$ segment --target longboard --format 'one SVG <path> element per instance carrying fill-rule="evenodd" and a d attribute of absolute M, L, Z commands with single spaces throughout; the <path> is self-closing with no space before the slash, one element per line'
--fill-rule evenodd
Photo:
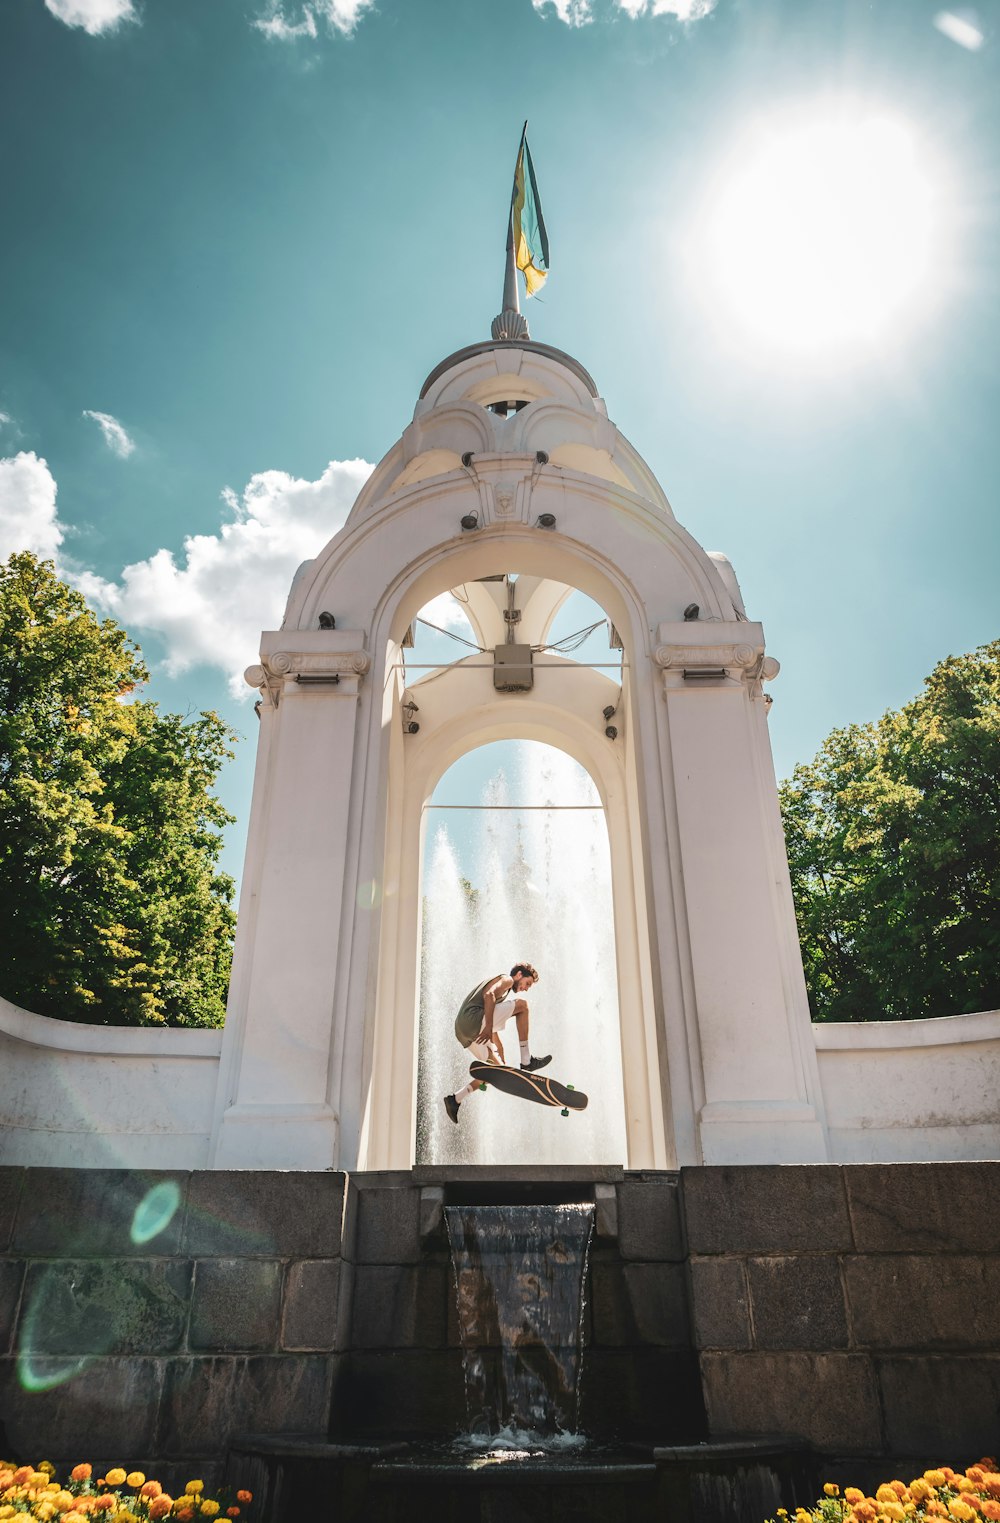
<path fill-rule="evenodd" d="M 492 1086 L 505 1093 L 537 1103 L 559 1108 L 565 1113 L 569 1110 L 584 1110 L 588 1104 L 587 1095 L 539 1072 L 526 1072 L 516 1068 L 473 1060 L 470 1066 L 470 1076 L 476 1082 Z"/>

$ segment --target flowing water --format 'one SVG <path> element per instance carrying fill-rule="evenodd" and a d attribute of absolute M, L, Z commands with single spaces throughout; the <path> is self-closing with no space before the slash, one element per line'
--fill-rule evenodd
<path fill-rule="evenodd" d="M 454 1206 L 444 1208 L 456 1281 L 458 1319 L 463 1350 L 470 1439 L 489 1443 L 498 1440 L 514 1452 L 536 1444 L 544 1448 L 577 1442 L 584 1291 L 594 1206 L 582 1204 L 558 1206 Z"/>
<path fill-rule="evenodd" d="M 547 806 L 601 802 L 586 771 L 562 752 L 525 741 L 518 746 L 519 767 L 510 784 L 498 773 L 484 789 L 481 814 L 430 815 L 433 831 L 424 872 L 417 1153 L 419 1163 L 622 1163 L 626 1153 L 609 843 L 603 810 L 536 809 L 519 813 L 501 807 L 511 803 Z M 589 1094 L 588 1109 L 567 1117 L 496 1091 L 474 1092 L 463 1105 L 457 1127 L 448 1120 L 441 1098 L 467 1082 L 469 1059 L 454 1037 L 454 1018 L 465 995 L 489 975 L 505 973 L 520 959 L 534 964 L 541 976 L 530 995 L 532 1053 L 554 1055 L 546 1073 Z M 458 820 L 473 832 L 469 879 L 463 881 L 454 844 L 443 820 Z M 511 1021 L 502 1033 L 507 1062 L 519 1063 L 517 1033 Z"/>

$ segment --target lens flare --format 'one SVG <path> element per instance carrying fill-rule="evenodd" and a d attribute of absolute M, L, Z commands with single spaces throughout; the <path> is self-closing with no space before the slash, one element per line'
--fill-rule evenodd
<path fill-rule="evenodd" d="M 23 1389 L 34 1394 L 51 1390 L 70 1381 L 87 1369 L 98 1355 L 110 1348 L 110 1334 L 102 1335 L 100 1318 L 88 1304 L 85 1285 L 81 1290 L 79 1265 L 73 1270 L 73 1243 L 66 1243 L 60 1271 L 45 1269 L 33 1284 L 30 1274 L 17 1354 L 17 1376 Z M 138 1203 L 133 1214 L 129 1232 L 132 1243 L 143 1246 L 165 1231 L 182 1201 L 180 1186 L 173 1180 L 163 1180 L 152 1186 Z M 82 1343 L 87 1353 L 65 1352 Z"/>
<path fill-rule="evenodd" d="M 18 1378 L 23 1389 L 33 1394 L 54 1389 L 79 1375 L 93 1360 L 94 1354 L 54 1354 L 46 1352 L 46 1343 L 51 1348 L 53 1328 L 64 1328 L 80 1322 L 72 1298 L 72 1292 L 65 1279 L 49 1270 L 44 1270 L 35 1285 L 22 1320 L 17 1359 Z"/>
<path fill-rule="evenodd" d="M 160 1182 L 151 1188 L 137 1206 L 133 1216 L 130 1232 L 131 1241 L 138 1245 L 145 1244 L 165 1230 L 178 1209 L 181 1199 L 180 1188 L 174 1180 Z"/>
<path fill-rule="evenodd" d="M 356 899 L 360 909 L 375 909 L 382 903 L 382 889 L 377 880 L 370 880 L 360 884 L 357 890 Z"/>

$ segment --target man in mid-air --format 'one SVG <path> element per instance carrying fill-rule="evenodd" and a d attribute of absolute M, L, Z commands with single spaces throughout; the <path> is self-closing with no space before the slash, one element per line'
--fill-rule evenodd
<path fill-rule="evenodd" d="M 487 979 L 473 989 L 463 1002 L 455 1022 L 456 1038 L 479 1061 L 503 1064 L 505 1060 L 500 1031 L 512 1017 L 515 1021 L 520 1047 L 520 1070 L 532 1073 L 550 1063 L 551 1056 L 531 1057 L 529 1040 L 529 1006 L 524 996 L 538 980 L 538 973 L 529 963 L 517 963 L 511 968 L 509 976 L 497 975 Z M 461 1104 L 479 1085 L 471 1081 L 458 1091 L 444 1097 L 444 1105 L 450 1119 L 457 1124 Z"/>

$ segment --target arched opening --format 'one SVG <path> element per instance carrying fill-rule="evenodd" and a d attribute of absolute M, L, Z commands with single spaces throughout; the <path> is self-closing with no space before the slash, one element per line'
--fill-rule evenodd
<path fill-rule="evenodd" d="M 631 1167 L 669 1167 L 673 1153 L 648 905 L 649 864 L 636 755 L 638 733 L 632 697 L 631 648 L 644 633 L 615 587 L 575 577 L 573 560 L 564 554 L 538 561 L 533 549 L 522 572 L 496 568 L 519 564 L 510 548 L 493 543 L 490 559 L 458 559 L 465 581 L 412 574 L 387 629 L 379 736 L 382 765 L 380 791 L 386 810 L 380 857 L 366 874 L 380 886 L 376 904 L 360 906 L 356 923 L 369 936 L 375 985 L 358 1154 L 367 1168 L 398 1168 L 440 1155 L 440 1136 L 417 1139 L 419 1022 L 423 970 L 421 910 L 428 878 L 421 873 L 424 844 L 436 838 L 426 827 L 439 782 L 457 760 L 494 742 L 536 742 L 561 754 L 560 765 L 575 766 L 602 807 L 599 819 L 611 888 L 603 909 L 610 940 L 598 973 L 620 1010 L 610 1062 L 615 1079 L 606 1089 L 616 1120 L 589 1130 L 516 1101 L 505 1100 L 539 1119 L 557 1121 L 567 1141 L 559 1143 L 561 1161 L 625 1162 Z M 442 587 L 457 590 L 465 617 L 451 626 L 472 644 L 462 647 L 440 633 L 433 651 L 423 624 L 430 599 L 438 599 L 435 622 L 443 620 Z M 530 647 L 530 682 L 501 687 L 494 654 L 516 621 L 516 643 Z M 522 958 L 541 964 L 523 945 L 488 951 L 501 962 L 483 970 L 478 951 L 458 1002 L 476 982 Z M 454 1042 L 455 997 L 448 991 L 442 998 L 449 1086 L 462 1051 Z M 573 1058 L 546 1041 L 541 1052 L 553 1052 L 552 1076 L 586 1089 Z M 574 637 L 594 625 L 583 645 Z M 537 1151 L 523 1154 L 527 1161 L 542 1161 Z M 558 578 L 564 566 L 574 580 Z M 480 805 L 478 793 L 464 802 Z"/>
<path fill-rule="evenodd" d="M 416 1162 L 421 1163 L 625 1163 L 627 1156 L 610 847 L 603 803 L 590 773 L 564 751 L 538 741 L 495 742 L 468 752 L 443 775 L 424 809 Z M 454 1037 L 453 1020 L 466 993 L 492 974 L 507 972 L 516 961 L 529 961 L 540 971 L 539 983 L 530 995 L 532 1053 L 553 1055 L 547 1073 L 589 1094 L 588 1111 L 566 1118 L 496 1092 L 470 1094 L 452 1124 L 441 1098 L 468 1083 L 468 1056 Z M 501 1034 L 507 1063 L 520 1062 L 516 1030 L 510 1023 Z"/>

